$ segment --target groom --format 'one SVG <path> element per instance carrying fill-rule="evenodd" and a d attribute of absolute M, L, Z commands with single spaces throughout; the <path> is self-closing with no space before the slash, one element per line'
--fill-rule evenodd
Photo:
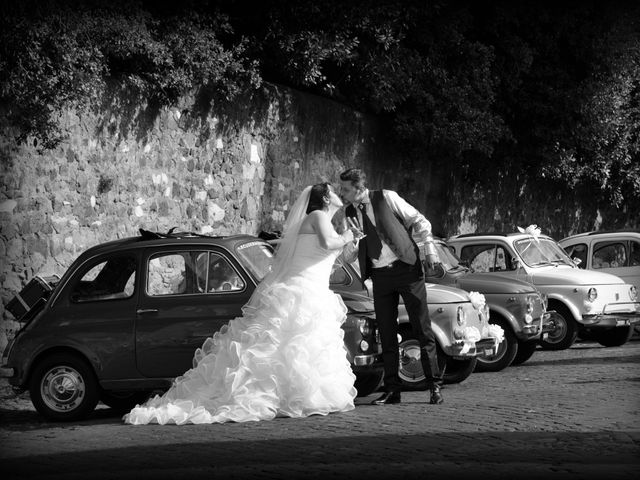
<path fill-rule="evenodd" d="M 437 359 L 436 342 L 428 312 L 425 283 L 418 247 L 411 236 L 411 230 L 421 235 L 426 243 L 431 234 L 431 225 L 429 221 L 395 192 L 388 190 L 369 191 L 366 187 L 366 176 L 360 169 L 351 168 L 340 174 L 342 196 L 349 204 L 345 210 L 346 217 L 361 226 L 366 237 L 350 250 L 346 248 L 344 255 L 348 261 L 353 261 L 357 255 L 363 280 L 371 277 L 373 284 L 373 299 L 383 352 L 385 393 L 371 403 L 378 405 L 393 404 L 401 402 L 401 384 L 399 376 L 398 317 L 399 295 L 403 298 L 413 332 L 421 347 L 421 362 L 430 392 L 430 404 L 443 403 L 440 387 L 442 376 Z M 429 255 L 427 261 L 434 261 Z"/>

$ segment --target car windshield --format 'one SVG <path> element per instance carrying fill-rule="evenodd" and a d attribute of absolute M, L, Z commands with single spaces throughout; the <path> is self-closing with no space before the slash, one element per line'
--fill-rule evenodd
<path fill-rule="evenodd" d="M 243 263 L 259 283 L 266 275 L 270 271 L 273 257 L 273 248 L 267 243 L 260 241 L 248 242 L 237 247 L 237 252 L 243 261 Z"/>
<path fill-rule="evenodd" d="M 514 247 L 516 251 L 522 259 L 525 264 L 532 267 L 551 265 L 564 265 L 573 266 L 574 264 L 561 247 L 553 240 L 543 238 L 537 240 L 532 237 L 514 241 Z"/>
<path fill-rule="evenodd" d="M 454 270 L 464 269 L 467 268 L 460 264 L 460 259 L 450 250 L 446 244 L 437 242 L 435 244 L 439 260 L 446 272 Z"/>

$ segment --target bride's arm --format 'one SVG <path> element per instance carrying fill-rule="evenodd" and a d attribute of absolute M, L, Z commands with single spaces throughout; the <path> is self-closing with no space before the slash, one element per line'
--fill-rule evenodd
<path fill-rule="evenodd" d="M 319 238 L 320 245 L 324 248 L 330 250 L 339 249 L 343 247 L 348 243 L 353 241 L 354 238 L 351 230 L 346 230 L 343 234 L 339 235 L 335 230 L 327 214 L 319 210 L 311 213 L 312 217 L 312 225 Z"/>

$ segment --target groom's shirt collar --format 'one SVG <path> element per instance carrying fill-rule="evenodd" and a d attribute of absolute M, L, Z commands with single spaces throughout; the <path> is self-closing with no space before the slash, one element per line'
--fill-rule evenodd
<path fill-rule="evenodd" d="M 356 208 L 360 206 L 362 204 L 367 204 L 371 203 L 370 200 L 370 193 L 368 189 L 365 189 L 365 191 L 362 199 L 361 200 L 361 201 L 354 205 Z"/>

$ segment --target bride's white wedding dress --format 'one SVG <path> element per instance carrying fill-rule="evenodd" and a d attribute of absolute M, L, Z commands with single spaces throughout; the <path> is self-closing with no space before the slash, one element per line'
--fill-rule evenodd
<path fill-rule="evenodd" d="M 125 423 L 142 424 L 243 422 L 272 419 L 277 416 L 298 417 L 352 410 L 356 393 L 353 374 L 346 356 L 341 325 L 345 319 L 347 310 L 340 297 L 329 290 L 329 278 L 332 266 L 340 251 L 321 249 L 317 234 L 299 234 L 295 252 L 284 280 L 259 289 L 243 312 L 243 316 L 234 319 L 211 337 L 195 352 L 193 368 L 174 380 L 172 387 L 163 395 L 154 397 L 124 416 Z"/>

